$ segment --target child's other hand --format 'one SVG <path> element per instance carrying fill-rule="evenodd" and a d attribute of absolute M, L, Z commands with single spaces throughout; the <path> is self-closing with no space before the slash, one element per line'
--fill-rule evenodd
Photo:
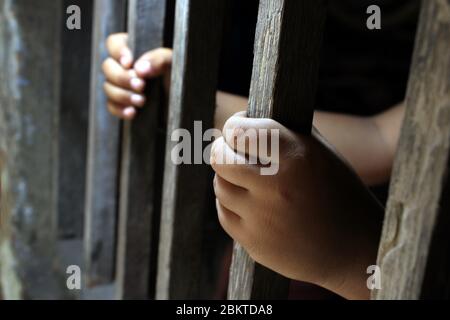
<path fill-rule="evenodd" d="M 367 277 L 366 270 L 369 265 L 375 264 L 380 228 L 380 207 L 353 172 L 326 144 L 320 136 L 312 137 L 297 135 L 273 120 L 265 119 L 250 119 L 245 117 L 245 113 L 238 113 L 225 123 L 224 131 L 231 130 L 237 135 L 243 134 L 249 129 L 278 129 L 280 133 L 279 166 L 278 174 L 273 176 L 262 176 L 258 165 L 233 165 L 219 164 L 224 155 L 233 160 L 248 155 L 250 148 L 236 150 L 231 147 L 234 136 L 217 139 L 212 147 L 211 164 L 216 173 L 214 182 L 219 220 L 226 232 L 246 249 L 254 260 L 292 279 L 314 283 L 322 286 L 349 298 L 367 298 L 369 293 L 366 284 Z"/>
<path fill-rule="evenodd" d="M 161 76 L 165 76 L 166 89 L 168 89 L 168 83 L 170 83 L 170 72 L 172 61 L 172 49 L 161 48 L 148 52 L 135 61 L 127 44 L 128 37 L 126 33 L 120 33 L 109 36 L 107 40 L 107 47 L 110 57 L 105 60 L 103 64 L 103 69 L 106 79 L 104 86 L 104 90 L 108 98 L 108 110 L 114 115 L 122 119 L 130 120 L 134 118 L 136 114 L 136 108 L 140 108 L 144 106 L 147 98 L 143 95 L 146 84 L 145 80 L 155 78 Z"/>

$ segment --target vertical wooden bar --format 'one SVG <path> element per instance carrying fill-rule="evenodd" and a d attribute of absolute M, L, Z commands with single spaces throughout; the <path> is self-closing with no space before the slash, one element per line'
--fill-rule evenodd
<path fill-rule="evenodd" d="M 164 153 L 158 147 L 160 113 L 163 109 L 160 80 L 147 83 L 147 105 L 140 112 L 134 121 L 125 123 L 123 131 L 120 207 L 117 269 L 117 286 L 119 299 L 146 299 L 153 295 L 154 279 L 150 276 L 155 273 L 157 244 L 154 240 L 154 234 L 158 232 L 158 226 L 160 211 L 160 200 L 158 196 L 161 183 L 157 178 L 156 170 L 163 170 L 157 167 L 158 158 L 162 157 Z M 167 1 L 157 0 L 129 0 L 129 44 L 136 58 L 140 56 L 147 51 L 164 46 L 164 37 L 166 10 Z"/>
<path fill-rule="evenodd" d="M 61 281 L 56 254 L 57 226 L 58 120 L 60 93 L 61 44 L 60 39 L 63 25 L 62 2 L 50 0 L 39 1 L 37 5 L 25 0 L 0 0 L 0 152 L 6 159 L 4 176 L 7 190 L 1 190 L 11 196 L 8 222 L 12 233 L 0 241 L 0 278 L 4 299 L 58 299 L 65 298 L 65 282 Z"/>
<path fill-rule="evenodd" d="M 89 121 L 87 175 L 84 241 L 85 269 L 86 281 L 89 286 L 113 282 L 115 270 L 116 228 L 119 159 L 120 123 L 118 119 L 110 115 L 106 107 L 107 101 L 103 89 L 103 84 L 105 80 L 102 70 L 102 63 L 108 56 L 106 45 L 106 39 L 111 34 L 125 31 L 125 24 L 126 0 L 95 0 L 92 52 L 91 87 Z"/>
<path fill-rule="evenodd" d="M 260 5 L 255 44 L 255 56 L 248 112 L 249 117 L 266 118 L 273 118 L 291 129 L 304 134 L 310 134 L 318 79 L 319 57 L 326 14 L 325 1 L 271 0 L 261 0 Z M 289 280 L 255 263 L 239 244 L 235 244 L 230 274 L 229 299 L 233 300 L 264 299 L 282 299 L 287 297 Z"/>
<path fill-rule="evenodd" d="M 419 27 L 406 102 L 407 110 L 395 164 L 378 258 L 378 264 L 381 269 L 381 279 L 382 289 L 374 291 L 372 297 L 376 299 L 414 299 L 435 297 L 440 298 L 448 297 L 450 292 L 449 269 L 450 254 L 449 245 L 449 208 L 450 190 L 448 177 L 450 141 L 450 1 L 423 1 Z"/>
<path fill-rule="evenodd" d="M 81 30 L 71 30 L 63 27 L 62 41 L 61 86 L 60 121 L 59 144 L 59 155 L 60 159 L 59 174 L 58 223 L 58 236 L 63 239 L 79 239 L 83 238 L 84 220 L 86 176 L 87 147 L 89 94 L 90 85 L 85 76 L 90 73 L 93 4 L 91 0 L 64 0 L 62 8 L 63 16 L 69 17 L 66 11 L 69 6 L 76 5 L 81 9 Z"/>
<path fill-rule="evenodd" d="M 207 294 L 202 286 L 206 272 L 202 271 L 202 224 L 208 211 L 206 192 L 211 183 L 209 167 L 205 165 L 175 165 L 170 158 L 174 144 L 169 137 L 176 129 L 183 128 L 194 134 L 194 121 L 202 121 L 203 129 L 212 128 L 215 105 L 215 95 L 217 87 L 218 66 L 225 1 L 178 0 L 176 4 L 176 14 L 173 64 L 166 157 L 161 224 L 157 285 L 157 299 L 186 299 L 205 298 Z"/>

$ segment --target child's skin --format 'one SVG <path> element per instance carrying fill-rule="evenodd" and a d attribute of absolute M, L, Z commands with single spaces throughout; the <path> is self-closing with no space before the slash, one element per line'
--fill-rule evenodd
<path fill-rule="evenodd" d="M 223 138 L 217 139 L 212 148 L 211 162 L 216 174 L 214 181 L 219 221 L 227 233 L 242 245 L 256 261 L 292 279 L 314 283 L 350 299 L 368 299 L 370 294 L 366 284 L 368 266 L 375 264 L 381 228 L 383 209 L 364 186 L 383 183 L 389 179 L 404 112 L 404 106 L 397 106 L 382 114 L 367 118 L 321 112 L 316 112 L 314 122 L 316 129 L 312 137 L 300 136 L 271 119 L 248 119 L 243 111 L 247 106 L 247 99 L 218 91 L 217 96 L 216 127 L 233 130 L 237 134 L 249 129 L 280 129 L 280 172 L 274 176 L 261 176 L 258 165 L 221 165 L 217 160 L 225 152 L 234 157 L 244 157 L 247 150 L 231 149 L 232 142 Z M 109 99 L 108 108 L 113 115 L 130 121 L 137 116 L 137 110 L 143 106 L 146 98 L 142 95 L 145 85 L 145 80 L 161 76 L 165 77 L 166 89 L 169 90 L 172 51 L 168 49 L 159 49 L 146 53 L 135 62 L 127 45 L 127 34 L 117 34 L 109 37 L 107 43 L 111 57 L 104 62 L 103 69 L 106 76 L 105 91 Z"/>

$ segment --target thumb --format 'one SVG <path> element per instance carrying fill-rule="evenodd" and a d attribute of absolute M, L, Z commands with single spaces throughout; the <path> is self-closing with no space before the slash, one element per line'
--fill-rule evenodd
<path fill-rule="evenodd" d="M 223 135 L 227 144 L 240 154 L 266 161 L 268 159 L 261 159 L 262 151 L 275 150 L 279 152 L 284 152 L 292 143 L 295 139 L 295 134 L 279 123 L 271 119 L 263 118 L 264 119 L 248 118 L 245 112 L 239 112 L 230 118 L 224 126 Z"/>
<path fill-rule="evenodd" d="M 118 33 L 108 36 L 106 43 L 107 49 L 111 57 L 122 65 L 124 68 L 129 69 L 132 65 L 133 61 L 133 57 L 131 52 L 127 45 L 128 37 L 127 33 Z"/>
<path fill-rule="evenodd" d="M 165 74 L 170 70 L 172 63 L 172 50 L 167 48 L 160 48 L 151 51 L 145 54 L 138 59 L 135 64 L 134 68 L 138 76 L 142 78 L 153 78 L 161 76 Z"/>

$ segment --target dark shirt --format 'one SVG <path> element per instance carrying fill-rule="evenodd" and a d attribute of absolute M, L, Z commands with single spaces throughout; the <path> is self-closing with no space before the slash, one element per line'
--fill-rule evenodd
<path fill-rule="evenodd" d="M 420 1 L 412 0 L 330 0 L 322 53 L 319 87 L 316 103 L 318 109 L 330 111 L 362 115 L 372 115 L 386 109 L 403 100 L 406 87 L 413 48 Z M 234 0 L 233 5 L 233 15 L 227 23 L 222 55 L 222 60 L 219 86 L 221 90 L 248 97 L 252 69 L 254 40 L 259 0 Z M 369 30 L 366 25 L 366 21 L 369 16 L 366 11 L 371 4 L 379 5 L 382 13 L 382 30 Z"/>

